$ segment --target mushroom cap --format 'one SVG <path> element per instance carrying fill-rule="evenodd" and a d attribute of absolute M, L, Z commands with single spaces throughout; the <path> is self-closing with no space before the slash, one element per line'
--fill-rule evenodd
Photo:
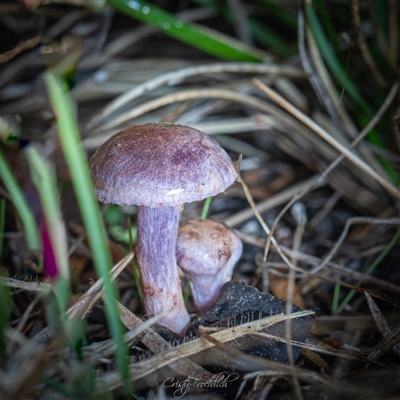
<path fill-rule="evenodd" d="M 234 266 L 242 254 L 243 245 L 240 239 L 234 230 L 221 221 L 210 219 L 200 220 L 200 218 L 186 221 L 180 225 L 178 232 L 176 256 L 178 264 L 190 280 L 203 276 L 213 276 L 222 272 L 224 276 L 217 279 L 223 283 L 231 278 Z"/>
<path fill-rule="evenodd" d="M 90 160 L 90 170 L 97 198 L 104 203 L 113 203 L 121 205 L 133 205 L 153 207 L 168 206 L 176 206 L 186 203 L 200 200 L 218 194 L 234 183 L 237 176 L 233 162 L 217 142 L 204 133 L 193 128 L 174 124 L 156 123 L 131 126 L 116 134 L 101 145 Z"/>

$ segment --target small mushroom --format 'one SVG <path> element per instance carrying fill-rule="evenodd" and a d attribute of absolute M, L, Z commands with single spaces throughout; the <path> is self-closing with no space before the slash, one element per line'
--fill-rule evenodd
<path fill-rule="evenodd" d="M 195 220 L 188 220 L 181 224 L 178 231 L 177 248 L 177 262 L 189 280 L 191 287 L 195 305 L 200 312 L 207 310 L 216 300 L 219 294 L 221 286 L 231 279 L 234 266 L 239 259 L 242 253 L 242 242 L 236 233 L 224 223 L 220 221 L 210 219 L 206 220 Z"/>
<path fill-rule="evenodd" d="M 172 124 L 151 123 L 135 126 L 131 126 L 111 137 L 96 151 L 90 162 L 90 171 L 97 197 L 101 202 L 138 206 L 138 236 L 136 249 L 145 309 L 149 318 L 168 310 L 169 314 L 161 320 L 160 324 L 180 334 L 184 332 L 190 320 L 183 301 L 181 286 L 176 264 L 175 250 L 181 208 L 184 203 L 198 201 L 223 191 L 234 182 L 237 176 L 233 163 L 224 150 L 209 136 L 193 128 Z"/>

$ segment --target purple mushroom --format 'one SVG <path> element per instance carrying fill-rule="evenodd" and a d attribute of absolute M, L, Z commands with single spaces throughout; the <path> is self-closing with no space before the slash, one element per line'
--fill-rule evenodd
<path fill-rule="evenodd" d="M 219 295 L 220 289 L 222 285 L 231 279 L 234 266 L 241 256 L 243 247 L 240 239 L 236 233 L 224 223 L 216 220 L 209 219 L 207 220 L 188 220 L 180 225 L 178 232 L 177 251 L 176 250 L 178 264 L 189 279 L 195 304 L 200 313 L 206 311 L 216 300 Z"/>
<path fill-rule="evenodd" d="M 136 126 L 131 126 L 113 136 L 98 149 L 90 161 L 90 171 L 97 197 L 101 202 L 138 206 L 138 222 L 137 259 L 140 271 L 143 296 L 146 313 L 149 318 L 168 310 L 169 314 L 161 320 L 160 324 L 182 335 L 190 321 L 188 313 L 184 305 L 179 277 L 177 272 L 175 251 L 180 212 L 184 203 L 198 201 L 221 192 L 234 183 L 237 176 L 234 165 L 228 155 L 215 141 L 205 134 L 193 128 L 172 124 L 150 123 Z"/>

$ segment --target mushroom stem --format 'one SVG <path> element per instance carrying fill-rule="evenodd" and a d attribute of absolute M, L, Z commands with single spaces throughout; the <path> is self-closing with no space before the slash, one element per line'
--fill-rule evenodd
<path fill-rule="evenodd" d="M 141 277 L 141 282 L 145 309 L 148 317 L 152 317 L 168 310 L 169 314 L 159 321 L 160 324 L 180 334 L 184 332 L 191 319 L 185 307 L 183 299 L 180 280 L 178 274 L 175 252 L 181 206 L 173 207 L 168 206 L 157 208 L 152 208 L 142 205 L 138 210 L 138 226 L 137 259 Z"/>
<path fill-rule="evenodd" d="M 188 274 L 192 291 L 193 299 L 197 309 L 200 312 L 204 312 L 214 304 L 218 297 L 223 284 L 231 279 L 233 268 L 237 260 L 238 259 L 229 259 L 226 263 L 219 271 L 212 275 L 202 275 L 192 276 Z"/>

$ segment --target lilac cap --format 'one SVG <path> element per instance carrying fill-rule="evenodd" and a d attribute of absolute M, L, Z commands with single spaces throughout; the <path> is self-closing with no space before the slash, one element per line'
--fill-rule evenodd
<path fill-rule="evenodd" d="M 241 256 L 243 247 L 241 240 L 234 230 L 227 226 L 224 222 L 211 219 L 190 219 L 181 224 L 179 228 L 177 242 L 177 262 L 184 271 L 186 276 L 190 279 L 200 276 L 211 276 L 219 274 L 229 261 L 230 267 L 223 271 L 223 283 L 231 278 L 234 266 Z"/>
<path fill-rule="evenodd" d="M 237 176 L 233 162 L 217 142 L 204 133 L 193 128 L 174 124 L 156 123 L 131 126 L 111 137 L 99 148 L 90 160 L 90 170 L 97 198 L 103 203 L 113 203 L 121 205 L 133 205 L 153 207 L 174 206 L 200 200 L 218 194 L 234 183 Z"/>

